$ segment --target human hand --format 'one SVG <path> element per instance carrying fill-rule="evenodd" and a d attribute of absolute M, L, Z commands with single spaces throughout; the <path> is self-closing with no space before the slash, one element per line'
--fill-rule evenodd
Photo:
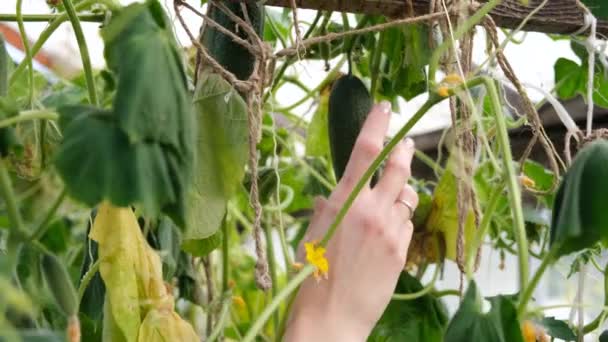
<path fill-rule="evenodd" d="M 418 201 L 417 193 L 407 184 L 410 173 L 410 166 L 414 151 L 413 141 L 408 139 L 395 147 L 388 160 L 382 177 L 372 189 L 368 183 L 358 196 L 333 237 L 328 243 L 326 255 L 329 265 L 328 279 L 319 281 L 309 278 L 302 285 L 295 299 L 285 337 L 288 342 L 305 341 L 365 341 L 391 299 L 400 273 L 405 265 L 407 253 L 413 230 L 411 219 L 412 213 L 402 200 L 415 208 Z M 373 108 L 357 140 L 344 175 L 328 199 L 317 199 L 313 216 L 303 241 L 309 242 L 321 239 L 356 184 L 383 148 L 383 143 L 390 119 L 390 103 L 384 102 Z M 299 258 L 304 258 L 301 250 Z"/>

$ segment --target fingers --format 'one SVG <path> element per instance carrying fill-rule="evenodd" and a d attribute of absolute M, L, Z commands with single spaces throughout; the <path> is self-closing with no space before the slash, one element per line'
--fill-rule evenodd
<path fill-rule="evenodd" d="M 407 186 L 403 187 L 394 204 L 393 205 L 393 211 L 394 215 L 398 218 L 399 222 L 405 222 L 410 221 L 414 213 L 410 210 L 415 210 L 418 204 L 418 196 L 414 189 L 409 185 L 405 185 Z M 398 201 L 401 200 L 407 203 L 411 206 L 411 209 L 407 207 L 404 203 Z"/>
<path fill-rule="evenodd" d="M 405 142 L 401 142 L 395 147 L 388 160 L 382 176 L 378 183 L 373 190 L 379 197 L 382 203 L 389 205 L 393 204 L 397 199 L 408 179 L 411 173 L 411 164 L 414 153 L 414 141 L 408 138 Z"/>
<path fill-rule="evenodd" d="M 391 106 L 389 102 L 384 101 L 373 108 L 365 122 L 355 144 L 349 161 L 339 186 L 343 188 L 342 190 L 349 193 L 363 175 L 372 162 L 379 154 L 383 147 L 383 142 L 389 126 Z"/>

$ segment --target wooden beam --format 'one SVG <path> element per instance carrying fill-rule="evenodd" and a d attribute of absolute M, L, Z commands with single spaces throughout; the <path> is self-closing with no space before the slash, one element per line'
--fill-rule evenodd
<path fill-rule="evenodd" d="M 527 22 L 523 30 L 559 34 L 570 34 L 579 30 L 584 27 L 584 16 L 582 11 L 578 6 L 575 0 L 549 0 L 545 6 Z M 406 4 L 408 0 L 296 0 L 298 8 L 329 10 L 335 11 L 384 15 L 391 17 L 402 17 L 406 13 Z M 491 13 L 498 26 L 512 29 L 518 27 L 524 18 L 543 2 L 542 0 L 530 0 L 529 6 L 522 6 L 519 0 L 503 0 L 502 4 L 495 8 Z M 412 0 L 416 16 L 429 13 L 429 0 Z M 597 33 L 608 37 L 608 21 L 598 21 Z M 265 0 L 267 5 L 290 7 L 291 0 Z"/>

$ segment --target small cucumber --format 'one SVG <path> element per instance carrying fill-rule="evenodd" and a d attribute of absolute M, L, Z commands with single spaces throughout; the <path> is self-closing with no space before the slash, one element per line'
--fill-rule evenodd
<path fill-rule="evenodd" d="M 78 313 L 78 303 L 76 291 L 65 266 L 56 256 L 45 254 L 42 258 L 41 265 L 42 271 L 48 287 L 58 306 L 69 318 Z"/>
<path fill-rule="evenodd" d="M 364 123 L 372 107 L 373 101 L 367 89 L 361 80 L 354 76 L 349 74 L 336 81 L 331 92 L 329 100 L 329 109 L 328 120 L 329 138 L 334 170 L 337 180 L 343 176 L 353 148 Z M 371 184 L 375 184 L 377 177 L 375 174 Z"/>

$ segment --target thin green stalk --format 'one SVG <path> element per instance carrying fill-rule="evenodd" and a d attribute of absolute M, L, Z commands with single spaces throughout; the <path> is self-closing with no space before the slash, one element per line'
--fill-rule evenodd
<path fill-rule="evenodd" d="M 603 323 L 606 318 L 608 314 L 608 310 L 604 308 L 594 320 L 588 324 L 583 327 L 583 333 L 586 334 L 595 330 Z M 604 307 L 608 307 L 608 263 L 603 271 L 604 275 Z"/>
<path fill-rule="evenodd" d="M 553 248 L 545 255 L 539 267 L 532 278 L 529 284 L 525 288 L 522 292 L 519 303 L 518 310 L 518 315 L 521 319 L 526 312 L 527 305 L 530 300 L 544 273 L 550 264 L 552 264 L 555 260 L 557 249 Z"/>
<path fill-rule="evenodd" d="M 506 180 L 513 218 L 513 222 L 518 249 L 520 291 L 526 289 L 528 280 L 528 264 L 529 260 L 528 249 L 528 245 L 523 212 L 521 198 L 521 191 L 516 173 L 512 165 L 513 160 L 508 132 L 499 96 L 494 82 L 492 79 L 484 77 L 484 83 L 487 89 L 493 108 L 496 121 L 498 143 L 501 149 L 503 162 L 504 173 Z"/>
<path fill-rule="evenodd" d="M 466 271 L 468 280 L 472 279 L 472 276 L 475 260 L 476 251 L 480 248 L 486 235 L 492 221 L 494 214 L 498 207 L 502 192 L 502 183 L 499 183 L 491 194 L 478 230 L 470 249 L 471 253 L 467 253 Z"/>
<path fill-rule="evenodd" d="M 269 16 L 269 12 L 266 12 L 266 21 L 269 25 L 270 28 L 274 34 L 281 43 L 284 48 L 288 47 L 287 43 L 284 38 L 278 30 L 275 24 L 274 20 L 270 14 Z"/>
<path fill-rule="evenodd" d="M 258 334 L 262 329 L 270 317 L 288 297 L 290 294 L 298 288 L 300 284 L 314 272 L 315 268 L 309 264 L 304 267 L 273 299 L 269 305 L 264 309 L 254 322 L 241 342 L 250 342 L 255 341 Z"/>
<path fill-rule="evenodd" d="M 328 72 L 326 78 L 320 83 L 312 90 L 307 93 L 304 97 L 297 101 L 292 104 L 285 107 L 276 109 L 277 112 L 287 112 L 293 109 L 298 107 L 304 103 L 309 99 L 317 95 L 321 90 L 327 86 L 333 81 L 335 80 L 346 60 L 345 58 L 342 58 L 331 71 Z"/>
<path fill-rule="evenodd" d="M 501 0 L 490 0 L 482 7 L 470 17 L 459 27 L 451 38 L 446 40 L 436 48 L 431 57 L 429 65 L 429 80 L 433 85 L 435 81 L 436 72 L 438 69 L 440 59 L 445 52 L 447 50 L 453 46 L 454 41 L 458 40 L 464 36 L 467 32 L 484 19 L 488 13 L 503 1 Z"/>
<path fill-rule="evenodd" d="M 72 0 L 63 0 L 63 4 L 73 27 L 75 36 L 78 44 L 81 56 L 87 87 L 89 94 L 89 100 L 92 105 L 99 105 L 94 78 L 93 70 L 87 45 L 79 18 L 75 8 L 72 3 Z"/>
<path fill-rule="evenodd" d="M 380 31 L 379 38 L 377 44 L 373 52 L 373 56 L 371 58 L 371 83 L 370 92 L 373 98 L 375 98 L 378 80 L 380 76 L 379 70 L 380 64 L 382 60 L 382 49 L 384 42 L 386 34 L 384 33 L 387 31 Z"/>
<path fill-rule="evenodd" d="M 34 44 L 31 49 L 31 56 L 36 55 L 41 49 L 44 44 L 58 27 L 64 22 L 68 20 L 69 18 L 67 13 L 62 13 L 55 18 L 44 31 L 42 31 L 38 39 Z M 17 67 L 13 72 L 10 77 L 9 84 L 14 83 L 27 66 L 32 62 L 32 59 L 27 56 Z M 85 9 L 99 2 L 98 0 L 85 0 L 75 5 L 75 11 Z"/>
<path fill-rule="evenodd" d="M 77 292 L 78 294 L 78 304 L 79 302 L 79 305 L 83 298 L 85 292 L 88 287 L 88 286 L 95 275 L 99 270 L 100 266 L 100 259 L 98 259 L 92 264 L 82 278 Z"/>
<path fill-rule="evenodd" d="M 23 22 L 48 22 L 56 19 L 62 16 L 62 14 L 22 14 L 21 17 Z M 77 16 L 81 22 L 102 22 L 105 20 L 106 16 L 102 14 L 81 14 Z M 16 14 L 5 13 L 0 15 L 0 21 L 5 22 L 15 22 L 19 21 Z"/>
<path fill-rule="evenodd" d="M 17 116 L 11 117 L 0 121 L 0 128 L 4 128 L 15 124 L 21 122 L 40 119 L 44 119 L 57 120 L 60 116 L 55 112 L 47 110 L 33 110 L 31 111 L 26 111 Z"/>
<path fill-rule="evenodd" d="M 19 235 L 26 232 L 24 224 L 18 206 L 11 179 L 4 160 L 0 157 L 0 191 L 6 204 L 6 209 L 8 217 L 12 225 L 10 232 Z"/>
<path fill-rule="evenodd" d="M 273 94 L 277 90 L 280 83 L 279 81 L 283 78 L 284 74 L 289 66 L 296 60 L 296 56 L 292 56 L 287 58 L 278 71 L 275 76 L 270 90 L 265 94 L 264 99 L 264 104 L 268 100 L 269 96 Z M 303 40 L 308 39 L 315 30 L 319 21 L 322 16 L 323 11 L 318 11 L 316 16 L 312 23 L 305 34 Z"/>
<path fill-rule="evenodd" d="M 277 281 L 277 273 L 275 256 L 274 245 L 272 234 L 270 226 L 267 226 L 265 230 L 266 243 L 267 251 L 267 257 L 268 261 L 269 269 L 272 285 L 270 294 L 271 298 L 275 297 L 277 293 L 278 286 Z M 276 335 L 279 325 L 279 312 L 278 310 L 273 313 L 273 327 Z"/>
<path fill-rule="evenodd" d="M 28 105 L 30 108 L 33 104 L 34 90 L 34 78 L 33 57 L 32 52 L 30 47 L 30 43 L 26 33 L 24 24 L 23 20 L 22 9 L 22 0 L 17 0 L 16 5 L 16 18 L 25 54 L 27 62 L 28 70 Z"/>
<path fill-rule="evenodd" d="M 230 308 L 232 299 L 231 300 L 231 295 L 229 292 L 224 294 L 225 298 L 222 304 L 222 307 L 217 321 L 207 340 L 208 342 L 212 342 L 219 338 L 225 327 L 225 322 L 228 317 L 230 312 Z"/>
<path fill-rule="evenodd" d="M 58 209 L 61 205 L 66 197 L 67 192 L 64 188 L 45 216 L 28 240 L 39 240 L 45 234 L 49 227 L 49 224 L 54 217 Z"/>
<path fill-rule="evenodd" d="M 433 291 L 432 294 L 433 296 L 438 298 L 440 297 L 449 296 L 453 296 L 460 297 L 461 295 L 460 291 L 455 289 L 449 289 L 447 290 L 443 290 Z"/>
<path fill-rule="evenodd" d="M 393 294 L 391 300 L 401 300 L 405 301 L 410 300 L 414 300 L 424 296 L 429 293 L 433 290 L 437 279 L 440 273 L 441 267 L 437 265 L 432 279 L 424 288 L 419 291 L 413 293 L 401 294 Z"/>
<path fill-rule="evenodd" d="M 432 169 L 437 176 L 441 176 L 444 172 L 444 169 L 434 160 L 422 151 L 417 149 L 415 151 L 415 157 L 422 162 L 428 167 Z"/>
<path fill-rule="evenodd" d="M 229 267 L 229 236 L 230 232 L 229 231 L 227 222 L 225 217 L 222 226 L 222 250 L 221 248 L 222 256 L 222 292 L 225 293 L 229 290 L 229 274 L 230 270 Z"/>

